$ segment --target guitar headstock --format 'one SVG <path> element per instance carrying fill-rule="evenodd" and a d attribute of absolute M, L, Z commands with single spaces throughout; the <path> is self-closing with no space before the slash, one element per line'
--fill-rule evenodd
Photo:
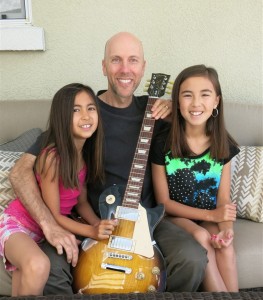
<path fill-rule="evenodd" d="M 172 86 L 173 82 L 171 81 L 169 81 L 170 75 L 165 74 L 161 73 L 152 73 L 151 80 L 147 80 L 145 87 L 148 88 L 147 91 L 150 97 L 154 97 L 158 98 L 162 97 L 165 93 L 171 93 Z"/>

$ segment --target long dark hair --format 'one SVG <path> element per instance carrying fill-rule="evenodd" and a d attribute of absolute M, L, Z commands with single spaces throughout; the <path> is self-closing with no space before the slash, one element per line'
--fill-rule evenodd
<path fill-rule="evenodd" d="M 70 188 L 78 187 L 78 172 L 77 168 L 78 164 L 78 154 L 74 143 L 73 134 L 73 113 L 75 97 L 79 93 L 83 91 L 87 93 L 93 100 L 98 113 L 98 127 L 91 137 L 86 140 L 82 150 L 83 158 L 87 166 L 87 182 L 103 181 L 104 177 L 103 164 L 103 127 L 102 127 L 99 108 L 96 97 L 93 90 L 89 86 L 78 83 L 72 83 L 61 88 L 54 96 L 52 103 L 48 122 L 47 131 L 43 134 L 43 138 L 41 146 L 41 150 L 46 149 L 44 153 L 44 163 L 40 172 L 43 172 L 48 154 L 52 151 L 56 150 L 51 163 L 56 163 L 56 167 L 58 167 L 60 177 L 65 187 Z M 56 172 L 53 177 L 53 180 L 55 178 Z"/>
<path fill-rule="evenodd" d="M 209 79 L 213 85 L 217 96 L 219 96 L 218 113 L 217 117 L 212 116 L 207 120 L 206 127 L 206 135 L 211 138 L 210 154 L 212 158 L 221 159 L 229 157 L 229 144 L 237 145 L 237 144 L 227 131 L 225 127 L 223 105 L 223 100 L 220 83 L 217 72 L 214 68 L 208 67 L 204 65 L 194 65 L 183 70 L 177 77 L 174 84 L 172 92 L 172 124 L 169 133 L 165 151 L 171 150 L 173 157 L 185 157 L 193 154 L 187 143 L 185 133 L 185 121 L 179 109 L 179 93 L 181 84 L 187 79 L 191 77 L 205 77 Z"/>

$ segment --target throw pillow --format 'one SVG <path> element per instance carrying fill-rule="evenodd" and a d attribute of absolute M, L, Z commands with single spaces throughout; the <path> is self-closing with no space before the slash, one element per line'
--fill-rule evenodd
<path fill-rule="evenodd" d="M 232 159 L 231 164 L 231 201 L 237 204 L 237 216 L 241 218 L 248 219 L 257 222 L 263 222 L 263 146 L 240 146 L 240 153 Z"/>
<path fill-rule="evenodd" d="M 15 162 L 23 153 L 23 152 L 0 151 L 0 216 L 5 208 L 6 208 L 9 202 L 15 198 L 15 195 L 10 182 L 8 178 L 8 175 L 11 169 Z"/>
<path fill-rule="evenodd" d="M 0 150 L 5 151 L 11 151 L 24 152 L 28 150 L 31 145 L 35 142 L 37 138 L 42 132 L 43 131 L 39 128 L 34 128 L 25 132 L 19 136 L 15 139 L 9 142 L 0 145 Z"/>

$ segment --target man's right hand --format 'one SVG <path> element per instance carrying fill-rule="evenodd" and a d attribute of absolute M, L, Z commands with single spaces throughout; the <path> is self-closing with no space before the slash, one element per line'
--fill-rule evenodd
<path fill-rule="evenodd" d="M 48 242 L 57 249 L 57 253 L 61 255 L 64 249 L 68 262 L 75 266 L 78 260 L 78 245 L 75 236 L 58 225 L 54 219 L 50 211 L 45 204 L 41 196 L 38 185 L 37 185 L 33 169 L 36 158 L 35 156 L 27 153 L 25 153 L 16 163 L 10 173 L 9 178 L 17 195 L 27 210 L 40 226 Z"/>
<path fill-rule="evenodd" d="M 68 264 L 69 262 L 74 267 L 76 266 L 78 259 L 78 252 L 79 254 L 78 244 L 75 235 L 65 230 L 60 226 L 59 225 L 54 223 L 52 226 L 48 226 L 43 228 L 43 232 L 48 242 L 57 249 L 57 253 L 60 255 L 64 254 L 63 253 L 63 248 L 66 254 Z"/>

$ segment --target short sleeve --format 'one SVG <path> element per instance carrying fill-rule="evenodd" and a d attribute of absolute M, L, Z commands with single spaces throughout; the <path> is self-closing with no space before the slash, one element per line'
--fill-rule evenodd
<path fill-rule="evenodd" d="M 164 149 L 165 147 L 166 135 L 162 135 L 155 138 L 154 138 L 151 146 L 150 157 L 151 162 L 160 165 L 165 165 L 165 154 Z"/>
<path fill-rule="evenodd" d="M 224 164 L 226 164 L 230 161 L 231 161 L 232 158 L 237 155 L 240 151 L 240 149 L 236 146 L 232 144 L 230 144 L 229 148 L 230 156 L 226 159 L 224 159 Z"/>
<path fill-rule="evenodd" d="M 38 156 L 41 150 L 41 145 L 43 138 L 43 132 L 42 134 L 38 136 L 37 140 L 32 144 L 26 152 L 27 153 L 31 154 L 35 156 Z"/>

